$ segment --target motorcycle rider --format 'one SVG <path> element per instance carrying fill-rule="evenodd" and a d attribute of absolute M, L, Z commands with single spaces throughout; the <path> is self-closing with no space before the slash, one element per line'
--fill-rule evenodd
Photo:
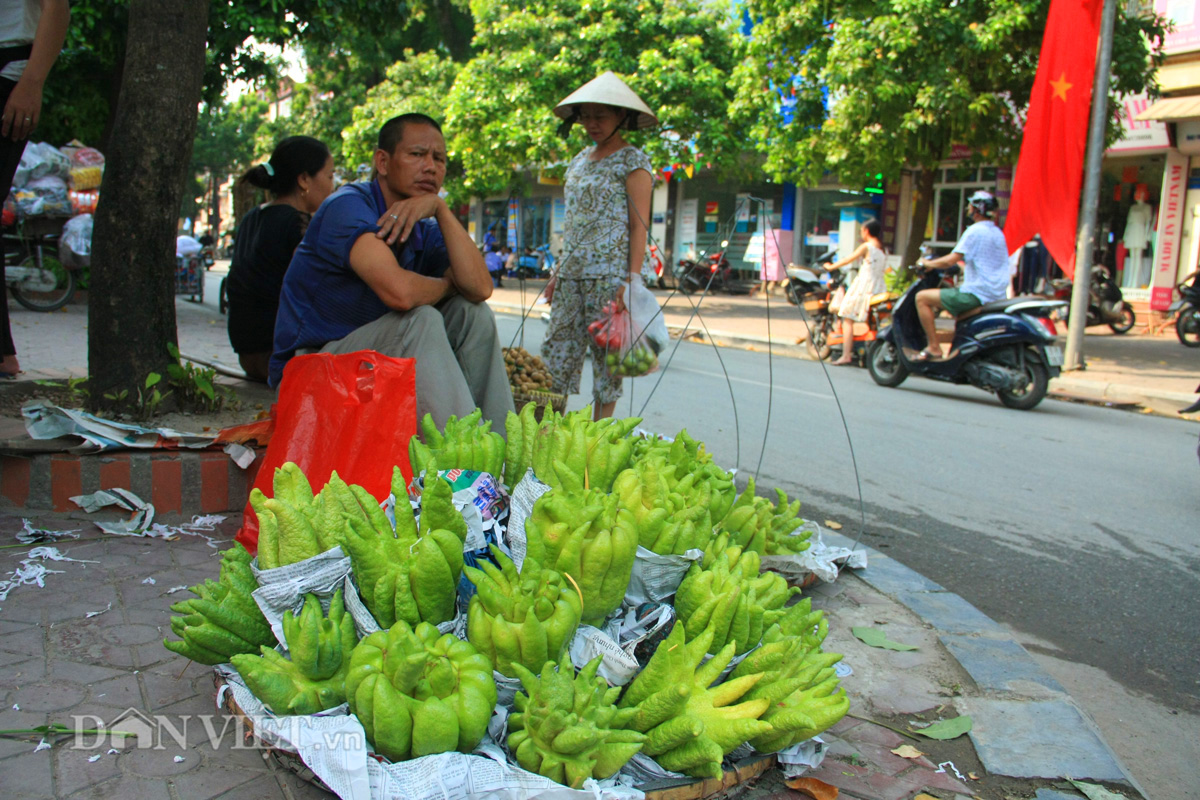
<path fill-rule="evenodd" d="M 984 304 L 1004 299 L 1010 280 L 1008 251 L 1004 235 L 992 218 L 998 206 L 996 198 L 988 192 L 979 189 L 968 199 L 968 213 L 972 222 L 950 253 L 935 259 L 920 259 L 919 265 L 926 268 L 941 268 L 963 263 L 964 278 L 960 287 L 922 290 L 916 296 L 916 307 L 921 324 L 927 338 L 927 347 L 916 356 L 916 360 L 935 360 L 943 358 L 937 341 L 935 318 L 942 309 L 957 317 Z"/>

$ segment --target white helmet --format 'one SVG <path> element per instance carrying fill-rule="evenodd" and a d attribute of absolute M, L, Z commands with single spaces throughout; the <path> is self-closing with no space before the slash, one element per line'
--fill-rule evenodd
<path fill-rule="evenodd" d="M 991 217 L 998 207 L 998 203 L 995 197 L 989 192 L 982 190 L 976 190 L 968 200 L 969 206 L 982 216 L 987 217 Z"/>

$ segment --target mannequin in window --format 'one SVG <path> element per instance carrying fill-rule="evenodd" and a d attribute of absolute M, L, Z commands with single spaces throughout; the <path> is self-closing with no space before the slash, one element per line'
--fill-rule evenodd
<path fill-rule="evenodd" d="M 1122 284 L 1124 288 L 1140 288 L 1148 283 L 1150 260 L 1146 252 L 1150 243 L 1150 237 L 1153 214 L 1151 206 L 1147 204 L 1148 190 L 1145 184 L 1139 184 L 1135 190 L 1134 196 L 1135 202 L 1128 212 L 1123 238 L 1123 242 L 1128 251 Z"/>

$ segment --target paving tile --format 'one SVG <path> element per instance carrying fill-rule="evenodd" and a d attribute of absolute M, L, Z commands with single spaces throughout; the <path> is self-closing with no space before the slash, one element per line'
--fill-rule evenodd
<path fill-rule="evenodd" d="M 0 689 L 16 690 L 25 685 L 42 680 L 45 675 L 45 658 L 37 658 L 6 666 L 0 673 Z"/>
<path fill-rule="evenodd" d="M 45 652 L 46 629 L 37 624 L 25 630 L 7 635 L 0 638 L 0 651 L 21 655 L 27 658 L 42 657 Z M 9 609 L 5 609 L 6 615 Z"/>
<path fill-rule="evenodd" d="M 12 653 L 0 651 L 0 669 L 6 668 L 8 665 L 20 663 L 29 660 L 30 656 L 24 653 Z"/>
<path fill-rule="evenodd" d="M 939 693 L 941 688 L 920 674 L 902 674 L 882 680 L 870 680 L 870 692 L 866 699 L 872 708 L 878 713 L 886 715 L 919 713 L 935 707 L 944 703 L 944 697 Z M 849 679 L 845 682 L 849 688 L 850 684 Z"/>
<path fill-rule="evenodd" d="M 166 781 L 161 779 L 152 779 L 126 774 L 114 779 L 87 787 L 69 796 L 73 800 L 159 800 L 170 797 L 169 789 Z"/>
<path fill-rule="evenodd" d="M 129 673 L 110 679 L 89 684 L 90 698 L 96 702 L 123 708 L 138 707 L 143 707 L 144 703 L 138 674 Z"/>
<path fill-rule="evenodd" d="M 108 754 L 109 747 L 103 746 L 92 749 L 73 748 L 68 740 L 53 749 L 53 765 L 56 795 L 61 796 L 68 795 L 90 786 L 118 777 L 121 773 L 118 763 L 119 754 Z M 97 755 L 101 757 L 92 763 L 89 759 Z"/>
<path fill-rule="evenodd" d="M 1127 780 L 1126 775 L 1107 746 L 1097 735 L 1090 724 L 1072 704 L 1057 700 L 1024 701 L 978 698 L 964 698 L 959 701 L 962 712 L 971 715 L 974 723 L 970 735 L 983 766 L 990 773 L 1015 777 L 1057 778 L 1066 776 L 1114 781 Z"/>
<path fill-rule="evenodd" d="M 24 632 L 37 623 L 15 621 L 7 619 L 0 619 L 0 637 L 6 636 L 12 634 Z"/>
<path fill-rule="evenodd" d="M 145 688 L 151 710 L 157 710 L 202 693 L 197 687 L 194 671 L 189 667 L 184 673 L 183 677 L 179 677 L 179 673 L 183 668 L 183 664 L 172 663 L 171 669 L 140 672 L 140 678 Z M 208 693 L 211 693 L 212 685 L 211 678 L 205 678 Z M 212 668 L 200 666 L 209 672 Z"/>
<path fill-rule="evenodd" d="M 1046 689 L 1065 695 L 1067 691 L 1037 664 L 1018 642 L 1010 640 L 948 634 L 939 637 L 941 641 L 958 661 L 981 689 L 991 692 L 1011 692 L 1019 694 L 1028 694 L 1028 684 L 1037 684 Z"/>
<path fill-rule="evenodd" d="M 0 713 L 0 729 L 9 730 L 29 729 L 43 725 L 48 724 L 48 715 L 44 712 L 37 712 L 22 710 L 18 711 L 12 710 L 12 702 L 8 702 Z M 40 739 L 0 737 L 0 758 L 5 758 L 19 754 L 32 752 Z M 0 765 L 0 775 L 5 771 Z"/>
<path fill-rule="evenodd" d="M 863 767 L 856 766 L 828 758 L 819 769 L 808 772 L 806 776 L 816 778 L 834 786 L 843 792 L 863 800 L 904 800 L 921 788 L 920 782 L 909 775 L 895 777 Z"/>
<path fill-rule="evenodd" d="M 264 774 L 223 794 L 219 795 L 219 800 L 271 800 L 284 797 L 283 792 L 274 774 Z M 330 796 L 325 794 L 326 799 Z"/>
<path fill-rule="evenodd" d="M 160 665 L 175 664 L 177 670 L 182 671 L 184 667 L 184 661 L 183 657 L 165 648 L 161 641 L 169 635 L 169 631 L 165 631 L 154 641 L 128 648 L 132 656 L 134 665 L 140 670 L 152 668 Z"/>
<path fill-rule="evenodd" d="M 45 618 L 47 622 L 57 625 L 74 621 L 102 624 L 101 618 L 111 615 L 119 617 L 119 610 L 114 614 L 112 609 L 105 611 L 110 602 L 115 609 L 119 603 L 115 588 L 104 584 L 93 583 L 86 588 L 86 599 L 79 600 L 61 601 L 49 604 L 45 610 Z M 85 615 L 92 612 L 104 612 L 90 619 Z"/>
<path fill-rule="evenodd" d="M 843 738 L 852 745 L 871 744 L 892 749 L 906 742 L 905 738 L 896 733 L 881 726 L 868 723 L 864 723 L 842 734 Z"/>
<path fill-rule="evenodd" d="M 967 795 L 972 793 L 971 789 L 947 772 L 937 772 L 938 766 L 934 765 L 916 769 L 909 774 L 921 783 L 923 789 L 946 791 Z"/>
<path fill-rule="evenodd" d="M 1034 800 L 1079 800 L 1079 795 L 1075 794 L 1069 794 L 1050 788 L 1040 788 L 1035 792 Z"/>
<path fill-rule="evenodd" d="M 127 674 L 126 670 L 100 665 L 84 663 L 59 658 L 51 660 L 49 667 L 49 678 L 71 681 L 83 685 L 101 682 Z"/>
<path fill-rule="evenodd" d="M 285 787 L 289 795 L 296 800 L 329 800 L 331 794 L 327 791 L 289 771 L 279 768 L 276 773 L 277 779 L 281 785 Z"/>
<path fill-rule="evenodd" d="M 869 556 L 867 568 L 853 573 L 870 585 L 885 594 L 894 595 L 903 592 L 921 591 L 926 592 L 939 592 L 945 590 L 940 585 L 912 570 L 895 560 L 884 556 L 874 557 Z"/>
<path fill-rule="evenodd" d="M 174 742 L 167 742 L 160 748 L 138 748 L 124 751 L 120 760 L 121 769 L 124 774 L 148 778 L 171 778 L 201 768 L 204 760 L 200 755 L 190 750 L 182 750 L 176 746 Z M 176 757 L 182 757 L 183 761 L 175 761 Z"/>
<path fill-rule="evenodd" d="M 204 768 L 171 778 L 170 782 L 180 797 L 192 800 L 207 800 L 221 795 L 242 785 L 246 784 L 267 773 L 265 767 L 253 771 L 232 767 L 221 761 L 205 763 Z"/>
<path fill-rule="evenodd" d="M 985 632 L 992 633 L 1004 633 L 1004 628 L 956 594 L 942 591 L 918 591 L 898 591 L 895 598 L 940 632 L 966 634 Z"/>
<path fill-rule="evenodd" d="M 53 785 L 53 770 L 50 750 L 43 750 L 35 753 L 29 752 L 0 761 L 0 772 L 3 776 L 3 790 L 5 797 L 19 798 L 32 800 L 36 798 L 51 798 L 55 796 Z"/>
<path fill-rule="evenodd" d="M 31 683 L 18 689 L 14 694 L 14 700 L 23 710 L 34 711 L 57 711 L 71 708 L 84 700 L 87 695 L 87 688 L 81 685 L 58 680 L 60 681 Z"/>

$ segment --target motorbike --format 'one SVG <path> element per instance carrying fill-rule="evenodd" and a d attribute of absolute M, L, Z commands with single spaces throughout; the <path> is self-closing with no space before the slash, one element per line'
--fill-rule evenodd
<path fill-rule="evenodd" d="M 880 332 L 868 350 L 867 367 L 877 385 L 897 387 L 911 374 L 958 384 L 969 384 L 997 396 L 1006 407 L 1021 410 L 1033 409 L 1047 394 L 1049 379 L 1061 374 L 1063 350 L 1054 343 L 1057 332 L 1049 314 L 1066 305 L 1064 301 L 1037 296 L 1022 296 L 985 304 L 958 317 L 950 352 L 945 358 L 923 360 L 918 356 L 928 343 L 917 314 L 915 294 L 923 289 L 937 287 L 940 280 L 937 269 L 927 272 L 907 289 L 894 306 L 891 325 Z"/>
<path fill-rule="evenodd" d="M 754 278 L 747 279 L 738 276 L 725 255 L 728 241 L 721 241 L 721 248 L 718 252 L 699 258 L 685 258 L 680 260 L 675 271 L 679 290 L 685 294 L 707 291 L 713 293 L 720 291 L 730 294 L 741 295 L 750 294 L 758 288 L 758 280 Z"/>
<path fill-rule="evenodd" d="M 75 270 L 72 266 L 66 265 L 55 256 L 52 247 L 54 237 L 38 235 L 29 240 L 27 252 L 18 252 L 16 257 L 21 259 L 14 264 L 5 263 L 5 283 L 14 299 L 23 306 L 33 311 L 46 312 L 54 311 L 66 305 L 74 296 L 77 286 Z"/>
<path fill-rule="evenodd" d="M 1093 267 L 1090 276 L 1086 327 L 1105 324 L 1116 334 L 1125 334 L 1136 325 L 1136 316 L 1131 306 L 1124 301 L 1121 290 L 1104 267 Z M 1072 284 L 1070 280 L 1059 279 L 1052 282 L 1054 289 L 1054 297 L 1068 302 L 1068 315 Z M 1069 316 L 1063 316 L 1064 321 L 1069 325 Z"/>
<path fill-rule="evenodd" d="M 1189 284 L 1181 283 L 1176 287 L 1180 295 L 1179 299 L 1173 302 L 1168 309 L 1168 313 L 1175 314 L 1175 326 L 1177 335 L 1181 343 L 1188 347 L 1200 347 L 1200 276 L 1196 276 Z"/>
<path fill-rule="evenodd" d="M 814 359 L 823 360 L 834 355 L 840 356 L 845 344 L 842 340 L 840 315 L 829 305 L 832 295 L 839 288 L 844 286 L 849 276 L 840 271 L 829 277 L 817 277 L 824 272 L 822 266 L 837 259 L 837 250 L 820 255 L 812 267 L 807 268 L 791 266 L 787 269 L 788 278 L 787 293 L 790 302 L 803 306 L 809 317 L 810 329 L 806 344 L 807 351 Z M 855 333 L 851 345 L 853 354 L 861 361 L 866 355 L 871 343 L 876 340 L 879 331 L 890 323 L 892 307 L 897 295 L 886 292 L 871 297 L 866 322 L 866 330 Z"/>
<path fill-rule="evenodd" d="M 664 263 L 657 245 L 651 244 L 649 248 L 649 254 L 641 272 L 645 285 L 649 288 L 667 289 Z"/>
<path fill-rule="evenodd" d="M 789 264 L 786 270 L 788 280 L 785 290 L 785 295 L 791 305 L 800 305 L 812 299 L 814 295 L 824 292 L 828 295 L 828 289 L 821 277 L 824 273 L 824 265 L 831 263 L 837 259 L 838 250 L 832 249 L 818 256 L 811 266 L 798 266 Z"/>

